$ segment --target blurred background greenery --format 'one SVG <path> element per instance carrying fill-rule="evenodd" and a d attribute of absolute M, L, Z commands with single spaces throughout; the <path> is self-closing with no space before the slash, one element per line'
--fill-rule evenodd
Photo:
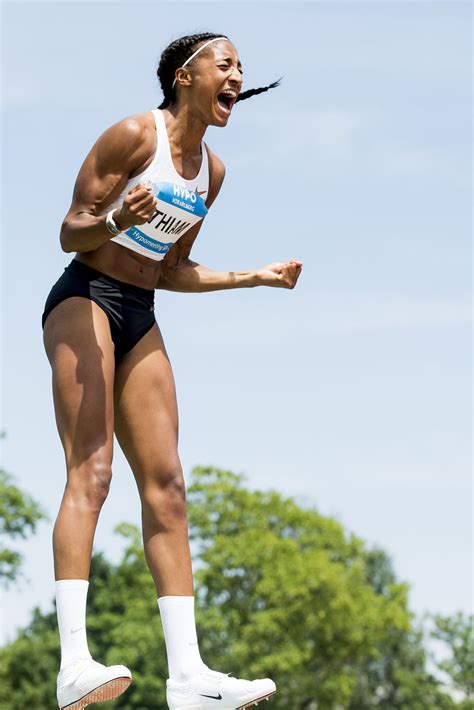
<path fill-rule="evenodd" d="M 305 508 L 275 491 L 250 490 L 243 475 L 219 469 L 196 467 L 187 490 L 189 529 L 193 555 L 198 633 L 203 660 L 214 669 L 242 677 L 273 677 L 279 690 L 268 706 L 280 710 L 364 710 L 369 708 L 415 710 L 474 709 L 474 645 L 472 619 L 461 612 L 450 617 L 435 615 L 416 618 L 409 608 L 409 585 L 397 579 L 390 557 L 384 550 L 371 546 L 331 518 L 320 515 L 314 508 Z M 113 565 L 103 553 L 94 553 L 88 607 L 89 648 L 96 659 L 107 664 L 124 663 L 132 669 L 134 681 L 129 691 L 115 702 L 100 705 L 128 710 L 165 710 L 166 653 L 154 588 L 145 563 L 139 529 L 125 522 L 116 529 L 126 542 L 122 561 Z M 0 704 L 2 710 L 54 710 L 59 651 L 54 607 L 48 614 L 34 609 L 29 625 L 18 632 L 17 638 L 0 650 Z M 14 538 L 33 534 L 45 513 L 3 470 L 0 475 L 0 529 L 3 541 L 0 551 L 0 577 L 5 585 L 17 584 L 22 577 L 21 557 L 14 547 Z"/>

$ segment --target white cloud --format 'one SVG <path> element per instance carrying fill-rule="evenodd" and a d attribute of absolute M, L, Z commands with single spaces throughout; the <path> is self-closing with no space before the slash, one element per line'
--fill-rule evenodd
<path fill-rule="evenodd" d="M 284 107 L 269 120 L 268 113 L 263 110 L 254 111 L 248 118 L 245 114 L 239 117 L 239 122 L 251 124 L 253 130 L 264 133 L 266 140 L 270 139 L 275 148 L 275 153 L 281 156 L 304 150 L 307 157 L 315 153 L 320 157 L 337 158 L 343 159 L 352 155 L 358 146 L 366 142 L 365 136 L 369 134 L 380 120 L 380 109 L 371 106 L 351 108 L 343 106 L 326 106 L 306 109 L 300 105 L 291 107 Z M 247 156 L 240 154 L 245 163 L 251 162 L 254 151 L 249 151 Z"/>
<path fill-rule="evenodd" d="M 268 121 L 268 113 L 261 109 L 251 114 L 252 127 L 267 142 L 272 145 L 274 154 L 282 159 L 304 154 L 306 164 L 312 164 L 311 174 L 337 179 L 350 174 L 362 178 L 410 177 L 416 179 L 423 178 L 450 183 L 460 188 L 468 187 L 471 179 L 468 146 L 464 154 L 437 146 L 429 138 L 413 140 L 402 127 L 397 124 L 390 113 L 378 105 L 363 105 L 354 107 L 330 105 L 307 109 L 295 105 L 283 108 Z M 239 149 L 239 164 L 249 165 L 258 160 L 256 151 Z M 243 115 L 240 119 L 245 123 L 247 117 Z"/>
<path fill-rule="evenodd" d="M 213 333 L 204 332 L 199 321 L 194 324 L 190 322 L 186 324 L 186 338 L 191 340 L 194 344 L 215 342 L 242 346 L 242 335 L 255 346 L 259 344 L 280 343 L 283 329 L 286 337 L 294 337 L 298 342 L 303 337 L 311 337 L 318 334 L 347 334 L 366 331 L 393 330 L 412 328 L 449 328 L 469 325 L 471 321 L 470 305 L 461 301 L 435 299 L 427 300 L 403 299 L 375 294 L 371 297 L 352 294 L 316 294 L 306 296 L 304 310 L 299 312 L 291 298 L 287 303 L 280 301 L 277 309 L 261 303 L 254 304 L 251 320 L 245 308 L 240 312 L 233 306 L 226 308 L 216 307 L 207 313 L 215 326 Z"/>
<path fill-rule="evenodd" d="M 371 151 L 371 157 L 375 167 L 384 176 L 423 176 L 446 180 L 456 183 L 460 186 L 467 186 L 470 179 L 470 171 L 468 157 L 464 160 L 452 153 L 435 147 L 427 148 L 411 145 L 395 138 L 375 139 Z"/>
<path fill-rule="evenodd" d="M 25 106 L 43 98 L 42 97 L 40 82 L 31 75 L 24 73 L 7 71 L 4 67 L 2 81 L 2 104 L 4 109 L 12 109 Z"/>
<path fill-rule="evenodd" d="M 392 298 L 372 299 L 356 297 L 350 294 L 345 302 L 335 302 L 328 296 L 318 298 L 315 303 L 314 318 L 311 329 L 316 331 L 347 332 L 385 328 L 426 327 L 439 327 L 467 325 L 471 322 L 471 309 L 469 303 L 441 300 L 417 301 L 408 299 Z"/>
<path fill-rule="evenodd" d="M 306 122 L 311 131 L 311 139 L 313 143 L 321 147 L 338 148 L 345 148 L 355 141 L 357 128 L 361 125 L 362 120 L 362 116 L 351 110 L 334 107 L 329 107 L 314 112 L 312 117 L 308 117 Z"/>

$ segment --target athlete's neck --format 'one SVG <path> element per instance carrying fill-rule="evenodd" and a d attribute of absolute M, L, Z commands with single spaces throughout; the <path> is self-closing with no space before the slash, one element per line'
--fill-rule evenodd
<path fill-rule="evenodd" d="M 187 105 L 181 106 L 174 105 L 168 108 L 163 111 L 169 141 L 175 152 L 184 157 L 193 157 L 200 154 L 200 148 L 207 126 L 202 120 L 192 113 Z"/>

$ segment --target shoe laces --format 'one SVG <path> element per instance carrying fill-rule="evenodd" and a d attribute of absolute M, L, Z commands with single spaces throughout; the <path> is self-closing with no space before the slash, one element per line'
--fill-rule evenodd
<path fill-rule="evenodd" d="M 219 681 L 223 681 L 231 675 L 231 673 L 224 673 L 217 671 L 215 671 L 211 669 L 206 666 L 204 670 L 205 673 L 209 675 L 214 679 Z"/>
<path fill-rule="evenodd" d="M 220 685 L 225 681 L 229 682 L 233 685 L 240 684 L 240 680 L 234 677 L 230 677 L 233 675 L 230 673 L 224 673 L 210 669 L 205 670 L 205 672 L 209 677 Z"/>
<path fill-rule="evenodd" d="M 220 686 L 225 680 L 232 685 L 230 686 L 235 686 L 240 687 L 244 684 L 249 684 L 253 681 L 232 677 L 232 673 L 223 673 L 209 669 L 207 669 L 206 674 Z"/>

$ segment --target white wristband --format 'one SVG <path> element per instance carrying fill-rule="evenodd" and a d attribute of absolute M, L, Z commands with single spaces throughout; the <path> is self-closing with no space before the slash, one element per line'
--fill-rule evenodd
<path fill-rule="evenodd" d="M 111 209 L 106 216 L 106 221 L 105 223 L 106 227 L 111 234 L 115 236 L 119 234 L 123 231 L 118 225 L 113 218 L 113 214 L 116 209 Z"/>

